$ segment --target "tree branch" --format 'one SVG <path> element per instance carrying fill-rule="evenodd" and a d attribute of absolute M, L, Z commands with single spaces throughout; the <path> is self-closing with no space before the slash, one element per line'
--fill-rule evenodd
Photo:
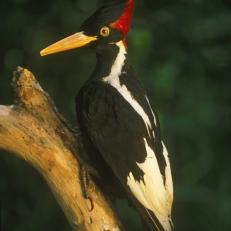
<path fill-rule="evenodd" d="M 25 69 L 18 67 L 14 73 L 13 86 L 16 98 L 15 104 L 11 106 L 0 106 L 0 149 L 13 153 L 27 162 L 40 172 L 48 184 L 74 230 L 100 231 L 107 230 L 114 231 L 123 230 L 117 216 L 109 203 L 92 180 L 90 180 L 90 185 L 88 190 L 93 203 L 93 208 L 91 201 L 83 197 L 82 193 L 80 177 L 81 164 L 82 162 L 77 152 L 77 141 L 75 136 L 56 109 L 52 101 L 46 92 L 44 92 L 32 73 Z"/>

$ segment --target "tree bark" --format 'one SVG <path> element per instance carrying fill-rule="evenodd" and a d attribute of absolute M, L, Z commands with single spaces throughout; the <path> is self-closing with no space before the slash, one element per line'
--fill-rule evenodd
<path fill-rule="evenodd" d="M 122 230 L 121 224 L 116 214 L 111 205 L 105 198 L 97 186 L 91 179 L 87 190 L 90 196 L 91 200 L 83 197 L 81 179 L 81 171 L 83 163 L 80 156 L 77 151 L 77 147 L 78 139 L 62 117 L 58 112 L 53 102 L 47 93 L 41 87 L 31 72 L 24 68 L 18 67 L 14 74 L 12 85 L 15 93 L 15 103 L 11 106 L 0 106 L 0 148 L 14 154 L 23 159 L 35 168 L 44 178 L 64 212 L 73 229 L 74 230 L 101 231 L 108 230 L 113 231 Z"/>

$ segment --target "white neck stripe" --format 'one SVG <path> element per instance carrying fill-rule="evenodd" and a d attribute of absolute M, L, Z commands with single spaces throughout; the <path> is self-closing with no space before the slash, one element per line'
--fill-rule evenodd
<path fill-rule="evenodd" d="M 152 128 L 151 123 L 148 116 L 145 112 L 141 105 L 136 101 L 131 93 L 124 84 L 122 86 L 119 78 L 122 72 L 122 69 L 124 65 L 126 58 L 127 51 L 122 41 L 119 42 L 115 44 L 119 47 L 119 52 L 111 69 L 111 71 L 109 75 L 103 78 L 103 81 L 108 83 L 112 86 L 117 89 L 117 90 L 123 97 L 133 108 L 141 117 L 143 120 L 146 126 L 149 136 L 151 136 L 150 133 L 149 128 Z"/>
<path fill-rule="evenodd" d="M 116 79 L 121 75 L 122 69 L 124 65 L 126 58 L 126 56 L 127 52 L 125 47 L 122 41 L 119 42 L 115 44 L 119 47 L 119 52 L 112 66 L 111 71 L 109 75 L 103 78 L 103 81 L 108 82 L 110 82 L 114 80 L 112 79 Z"/>

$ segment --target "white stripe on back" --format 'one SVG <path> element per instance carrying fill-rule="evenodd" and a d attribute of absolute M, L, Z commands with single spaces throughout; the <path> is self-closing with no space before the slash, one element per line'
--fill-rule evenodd
<path fill-rule="evenodd" d="M 121 75 L 122 71 L 126 58 L 127 51 L 122 41 L 121 41 L 116 44 L 119 48 L 119 52 L 111 69 L 111 71 L 109 75 L 103 78 L 103 81 L 108 83 L 112 86 L 117 89 L 117 90 L 123 97 L 133 108 L 141 117 L 143 120 L 146 126 L 149 135 L 150 137 L 150 133 L 149 128 L 152 129 L 151 123 L 148 116 L 145 112 L 141 105 L 135 100 L 131 93 L 127 88 L 125 85 L 121 85 L 119 77 Z"/>
<path fill-rule="evenodd" d="M 162 225 L 166 230 L 171 230 L 170 225 L 170 220 L 172 200 L 173 193 L 172 180 L 170 165 L 167 151 L 163 143 L 163 154 L 166 162 L 165 175 L 166 179 L 165 183 L 162 175 L 160 171 L 159 165 L 153 149 L 148 145 L 146 138 L 143 138 L 144 145 L 146 149 L 146 153 L 147 157 L 143 163 L 137 163 L 137 165 L 144 173 L 144 181 L 136 181 L 131 171 L 127 177 L 127 184 L 131 191 L 137 199 L 144 207 L 153 211 L 156 216 Z M 122 73 L 122 70 L 125 63 L 127 51 L 122 41 L 121 41 L 116 44 L 119 48 L 118 54 L 112 66 L 111 71 L 109 75 L 103 78 L 103 81 L 113 86 L 138 114 L 144 122 L 148 132 L 149 136 L 152 137 L 150 133 L 152 129 L 152 125 L 148 116 L 141 105 L 137 102 L 131 93 L 123 83 L 122 85 L 119 78 Z M 145 97 L 152 113 L 155 126 L 157 122 L 156 118 L 153 112 L 149 101 L 147 97 Z M 153 132 L 153 138 L 155 137 L 154 130 Z"/>

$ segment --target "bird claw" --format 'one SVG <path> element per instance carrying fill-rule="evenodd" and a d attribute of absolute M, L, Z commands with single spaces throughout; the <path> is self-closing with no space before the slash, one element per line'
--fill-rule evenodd
<path fill-rule="evenodd" d="M 86 204 L 87 204 L 88 211 L 91 211 L 89 212 L 93 211 L 94 207 L 93 199 L 90 197 L 89 196 L 86 200 Z"/>

